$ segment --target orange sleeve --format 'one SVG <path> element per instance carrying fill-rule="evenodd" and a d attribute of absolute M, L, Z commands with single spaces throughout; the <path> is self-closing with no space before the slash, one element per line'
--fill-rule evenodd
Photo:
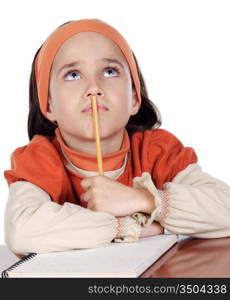
<path fill-rule="evenodd" d="M 192 147 L 185 147 L 182 143 L 178 138 L 168 131 L 164 129 L 158 129 L 155 133 L 154 137 L 151 141 L 150 149 L 155 149 L 155 153 L 151 154 L 151 159 L 154 159 L 153 164 L 152 173 L 152 177 L 157 188 L 162 189 L 163 184 L 166 182 L 170 182 L 179 172 L 185 169 L 188 165 L 193 163 L 197 163 L 198 159 L 196 153 Z"/>
<path fill-rule="evenodd" d="M 54 201 L 61 202 L 62 195 L 65 194 L 66 186 L 64 181 L 65 177 L 65 173 L 63 165 L 57 151 L 47 137 L 36 135 L 28 145 L 18 148 L 12 153 L 11 158 L 11 170 L 5 170 L 4 175 L 9 185 L 17 181 L 27 181 L 32 183 L 38 186 L 47 192 L 51 197 Z"/>

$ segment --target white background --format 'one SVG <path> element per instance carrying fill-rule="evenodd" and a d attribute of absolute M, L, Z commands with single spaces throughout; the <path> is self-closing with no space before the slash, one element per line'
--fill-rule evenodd
<path fill-rule="evenodd" d="M 230 1 L 218 0 L 213 1 L 197 0 L 143 0 L 139 1 L 131 0 L 101 0 L 30 1 L 20 1 L 0 2 L 0 30 L 1 34 L 0 53 L 0 75 L 1 91 L 0 128 L 1 132 L 0 165 L 1 172 L 0 181 L 0 244 L 4 243 L 3 227 L 4 209 L 7 201 L 8 187 L 3 175 L 3 171 L 10 168 L 10 155 L 14 149 L 28 143 L 27 126 L 29 79 L 32 61 L 36 51 L 52 31 L 65 22 L 85 18 L 98 18 L 112 25 L 126 38 L 137 58 L 146 82 L 150 98 L 160 109 L 163 119 L 162 128 L 167 129 L 179 138 L 185 146 L 190 146 L 194 148 L 199 158 L 198 162 L 207 173 L 230 184 L 229 168 L 230 164 L 230 143 L 229 134 L 230 120 L 229 116 L 230 110 Z"/>

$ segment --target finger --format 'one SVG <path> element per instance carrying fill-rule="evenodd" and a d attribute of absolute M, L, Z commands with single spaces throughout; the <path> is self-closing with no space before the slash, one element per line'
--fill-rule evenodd
<path fill-rule="evenodd" d="M 82 193 L 80 196 L 80 200 L 84 202 L 88 202 L 89 201 L 89 197 L 87 193 Z"/>
<path fill-rule="evenodd" d="M 94 206 L 92 202 L 93 201 L 89 201 L 87 204 L 87 208 L 93 210 L 94 210 Z"/>
<path fill-rule="evenodd" d="M 84 201 L 85 192 L 84 194 L 83 192 L 80 196 L 80 200 L 83 201 Z"/>
<path fill-rule="evenodd" d="M 84 179 L 80 182 L 80 185 L 86 190 L 90 188 L 92 184 L 92 179 L 90 178 L 86 178 Z"/>
<path fill-rule="evenodd" d="M 84 178 L 80 183 L 82 187 L 86 190 L 90 188 L 95 186 L 104 184 L 105 180 L 109 180 L 109 179 L 103 176 L 97 175 L 98 176 L 93 176 L 89 178 Z"/>

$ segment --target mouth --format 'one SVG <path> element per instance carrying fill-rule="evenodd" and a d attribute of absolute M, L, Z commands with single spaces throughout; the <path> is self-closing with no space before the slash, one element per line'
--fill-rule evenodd
<path fill-rule="evenodd" d="M 101 112 L 104 112 L 109 110 L 107 107 L 101 104 L 98 104 L 97 106 L 97 110 Z M 82 110 L 82 112 L 85 112 L 92 113 L 92 106 L 90 105 L 89 107 Z"/>

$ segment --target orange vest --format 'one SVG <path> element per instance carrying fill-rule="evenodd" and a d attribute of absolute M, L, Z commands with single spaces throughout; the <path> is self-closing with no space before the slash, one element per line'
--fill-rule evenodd
<path fill-rule="evenodd" d="M 14 182 L 23 180 L 28 181 L 38 186 L 48 193 L 53 201 L 62 204 L 67 201 L 73 203 L 86 207 L 86 203 L 80 201 L 79 197 L 84 191 L 80 184 L 83 177 L 77 174 L 65 167 L 66 162 L 56 136 L 52 138 L 40 135 L 35 135 L 31 141 L 25 146 L 16 149 L 11 156 L 11 170 L 4 171 L 4 175 L 9 185 Z M 197 156 L 193 148 L 183 146 L 179 139 L 165 129 L 157 129 L 153 130 L 146 130 L 143 132 L 136 132 L 130 136 L 130 148 L 128 152 L 128 160 L 124 172 L 115 180 L 128 186 L 133 186 L 133 178 L 137 176 L 141 176 L 143 172 L 149 172 L 155 185 L 158 189 L 162 189 L 163 184 L 170 181 L 181 171 L 187 167 L 190 163 L 197 163 Z"/>

